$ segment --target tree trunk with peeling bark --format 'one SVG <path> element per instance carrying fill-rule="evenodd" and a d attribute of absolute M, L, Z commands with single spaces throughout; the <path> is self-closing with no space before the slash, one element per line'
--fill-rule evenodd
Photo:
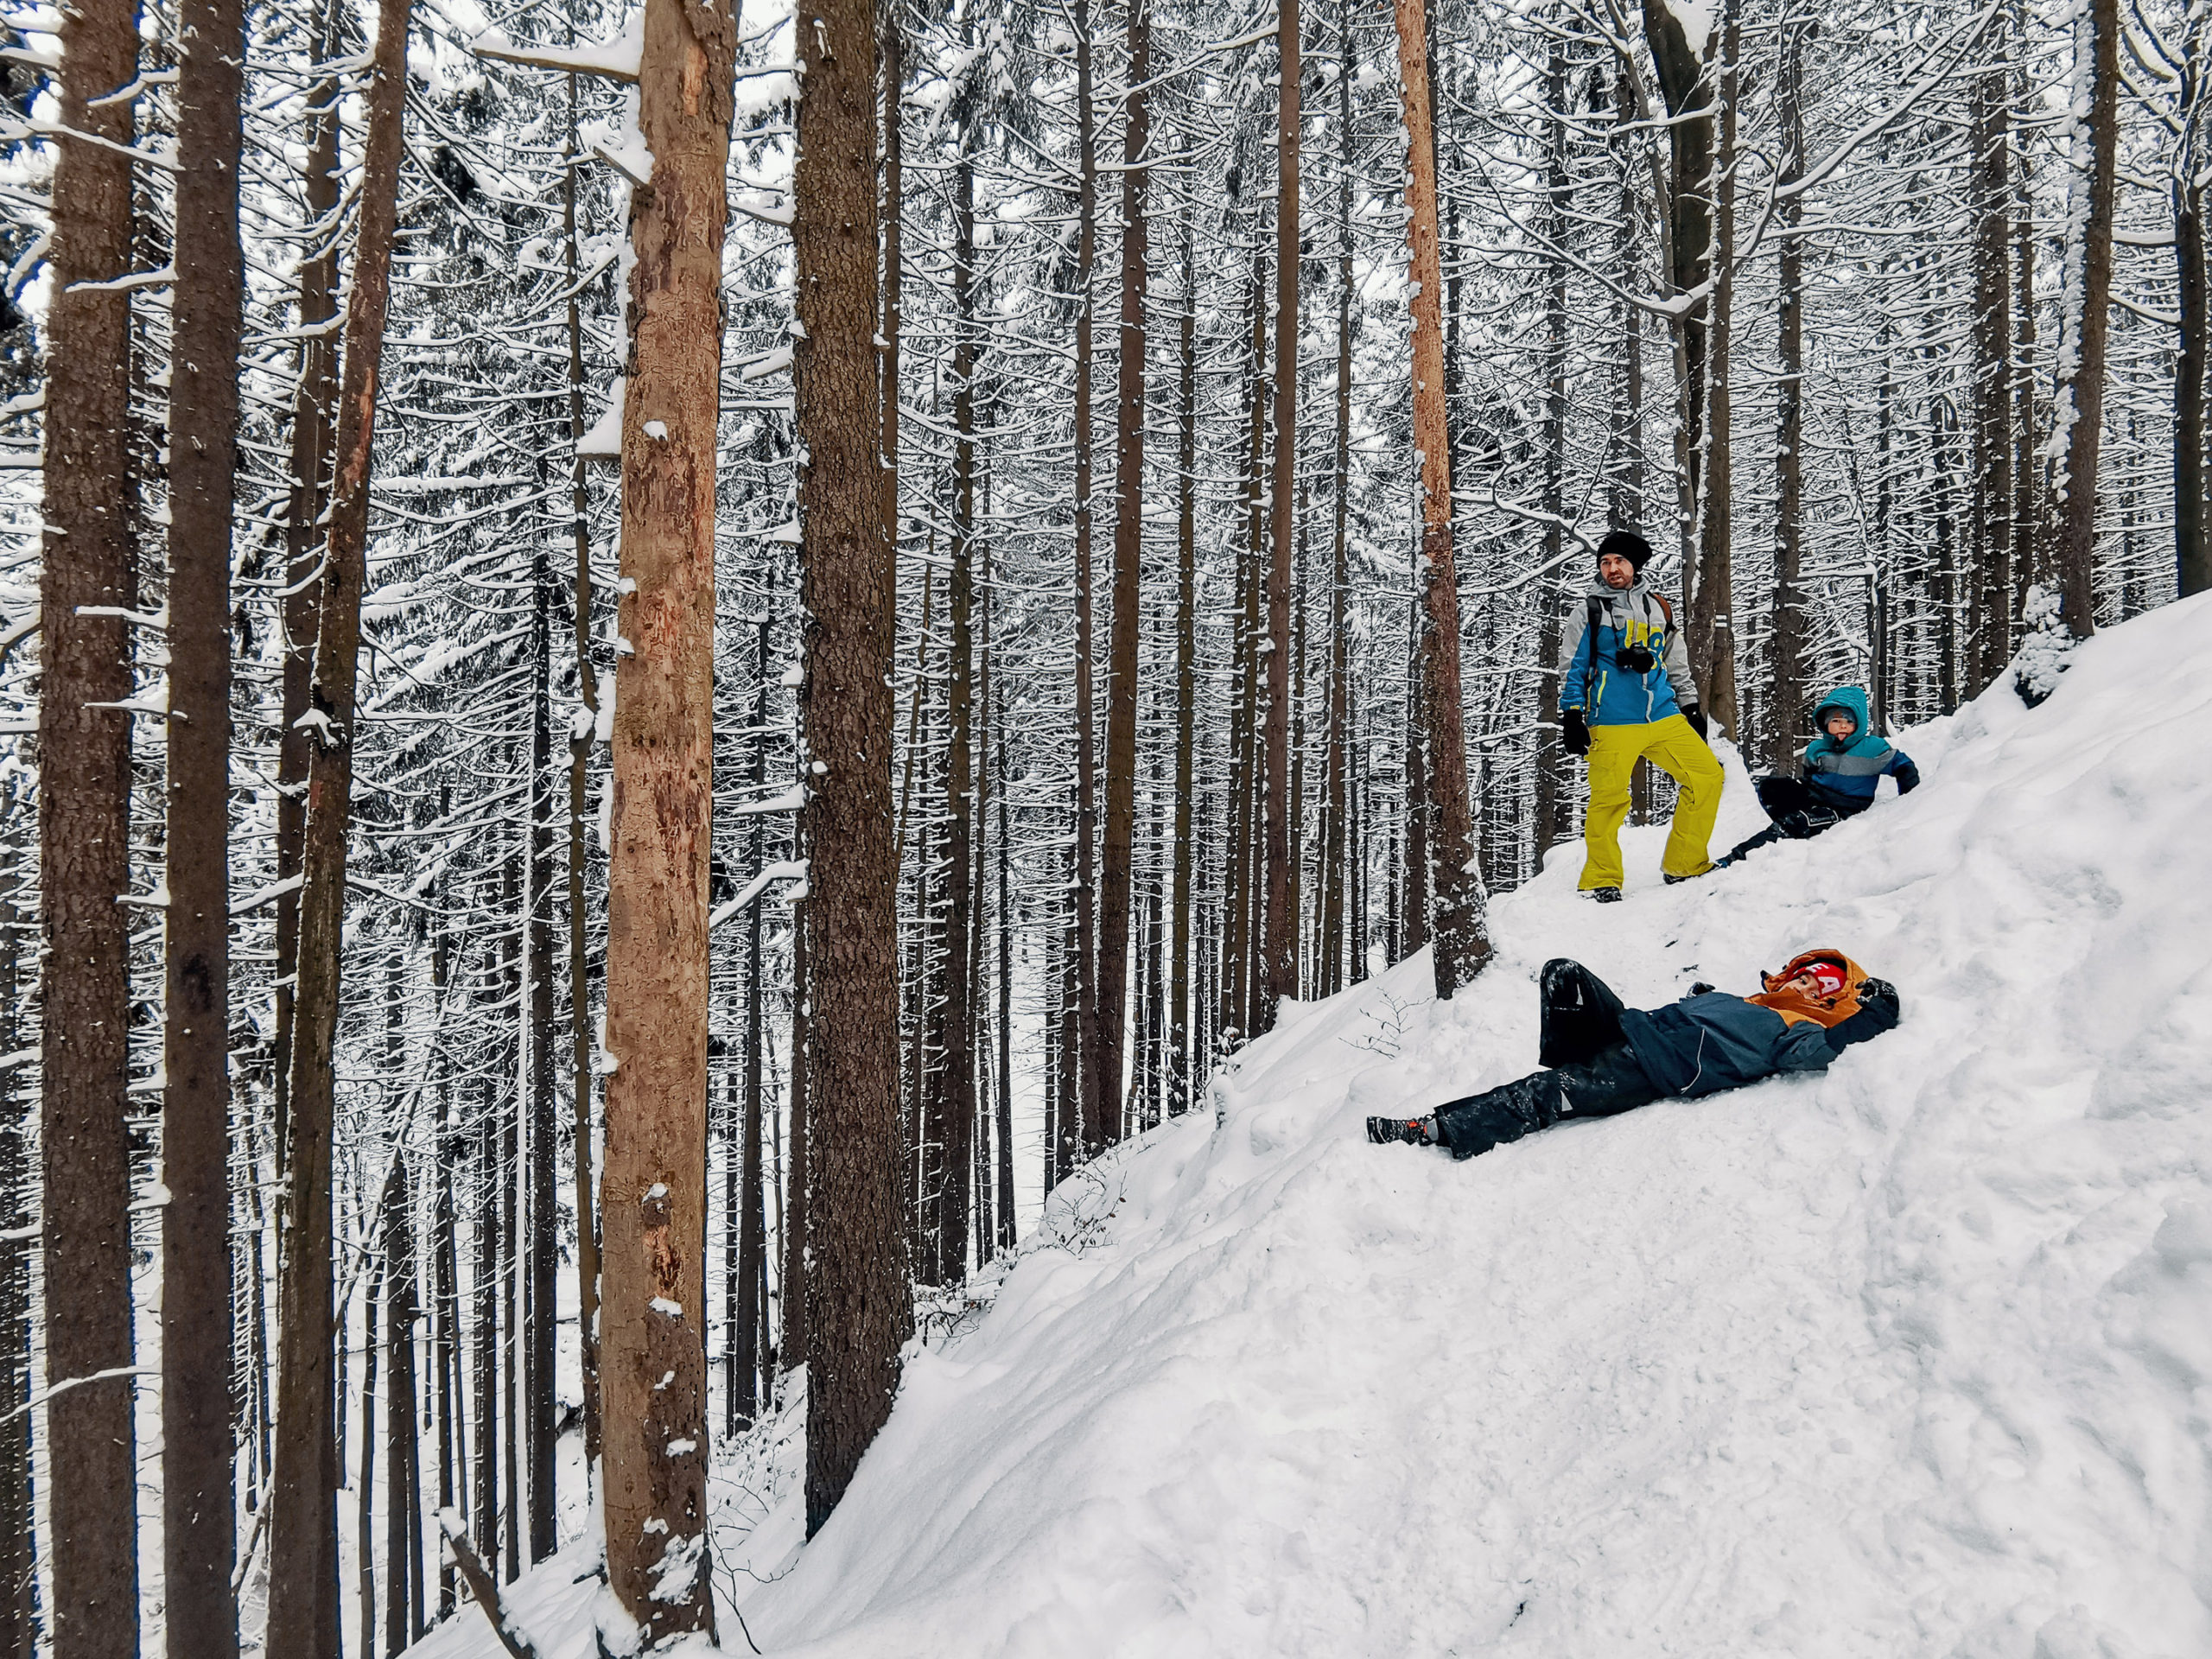
<path fill-rule="evenodd" d="M 1407 197 L 1412 280 L 1414 429 L 1421 468 L 1421 698 L 1427 750 L 1424 781 L 1430 814 L 1428 861 L 1433 896 L 1433 930 L 1434 981 L 1439 998 L 1447 999 L 1478 972 L 1490 956 L 1472 840 L 1459 661 L 1459 620 L 1452 536 L 1449 444 L 1441 312 L 1442 292 L 1431 97 L 1427 61 L 1426 27 L 1420 0 L 1396 0 L 1396 23 L 1409 163 Z"/>
<path fill-rule="evenodd" d="M 623 397 L 621 563 L 625 580 L 616 631 L 634 650 L 618 657 L 612 753 L 605 1032 L 609 1058 L 602 1184 L 601 1468 L 609 1585 L 647 1646 L 715 1627 L 706 1559 L 708 1433 L 704 1271 L 707 1185 L 708 881 L 710 851 L 715 463 L 721 332 L 721 287 L 736 20 L 722 0 L 646 0 L 639 76 L 639 126 L 654 158 L 651 185 L 634 188 L 631 203 L 630 357 Z M 860 440 L 873 458 L 878 436 L 872 422 Z M 878 497 L 861 492 L 861 510 L 874 518 Z"/>

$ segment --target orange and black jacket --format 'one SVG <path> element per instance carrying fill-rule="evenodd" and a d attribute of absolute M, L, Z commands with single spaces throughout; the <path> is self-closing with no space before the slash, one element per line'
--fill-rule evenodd
<path fill-rule="evenodd" d="M 1763 976 L 1764 990 L 1749 998 L 1706 990 L 1659 1009 L 1623 1011 L 1622 1031 L 1635 1057 L 1655 1084 L 1665 1094 L 1695 1096 L 1740 1086 L 1784 1072 L 1823 1070 L 1846 1047 L 1895 1027 L 1900 1017 L 1897 990 L 1836 950 L 1817 950 L 1803 953 L 1773 975 Z M 1815 999 L 1779 988 L 1802 963 L 1815 958 L 1842 961 L 1847 972 L 1845 987 L 1834 997 Z"/>

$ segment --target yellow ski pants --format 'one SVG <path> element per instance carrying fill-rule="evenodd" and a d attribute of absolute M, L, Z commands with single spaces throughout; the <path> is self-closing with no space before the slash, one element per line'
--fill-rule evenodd
<path fill-rule="evenodd" d="M 1586 859 L 1579 886 L 1583 891 L 1623 885 L 1624 869 L 1618 834 L 1630 809 L 1632 774 L 1638 758 L 1648 759 L 1675 779 L 1681 789 L 1662 863 L 1666 874 L 1693 877 L 1712 868 L 1707 846 L 1716 821 L 1724 779 L 1723 767 L 1709 747 L 1679 713 L 1655 722 L 1591 727 L 1592 746 L 1587 758 L 1590 798 L 1585 828 Z"/>

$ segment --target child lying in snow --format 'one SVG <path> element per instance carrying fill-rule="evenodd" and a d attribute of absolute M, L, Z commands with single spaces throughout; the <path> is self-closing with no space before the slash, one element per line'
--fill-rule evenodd
<path fill-rule="evenodd" d="M 1814 709 L 1815 739 L 1801 753 L 1804 780 L 1769 775 L 1754 785 L 1759 801 L 1771 821 L 1770 827 L 1745 841 L 1716 862 L 1723 868 L 1781 838 L 1808 839 L 1872 805 L 1879 776 L 1895 775 L 1900 794 L 1910 792 L 1921 780 L 1911 760 L 1872 731 L 1866 694 L 1859 687 L 1844 686 L 1829 692 Z"/>
<path fill-rule="evenodd" d="M 1782 1072 L 1823 1070 L 1844 1047 L 1893 1028 L 1899 1018 L 1897 992 L 1835 950 L 1821 950 L 1803 953 L 1764 980 L 1763 992 L 1744 999 L 1697 983 L 1681 1001 L 1654 1010 L 1628 1009 L 1598 976 L 1571 959 L 1553 959 L 1542 970 L 1539 1062 L 1545 1068 L 1515 1082 L 1440 1106 L 1429 1116 L 1408 1120 L 1375 1116 L 1367 1122 L 1370 1141 L 1444 1145 L 1463 1160 L 1567 1118 L 1612 1116 L 1669 1096 L 1694 1097 L 1758 1082 Z"/>

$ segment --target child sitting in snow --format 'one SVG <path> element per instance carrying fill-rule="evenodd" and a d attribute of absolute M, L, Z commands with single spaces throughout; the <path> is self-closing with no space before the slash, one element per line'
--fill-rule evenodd
<path fill-rule="evenodd" d="M 1554 958 L 1542 969 L 1539 1062 L 1545 1069 L 1490 1090 L 1447 1103 L 1424 1118 L 1370 1117 L 1369 1141 L 1446 1146 L 1456 1158 L 1468 1158 L 1567 1118 L 1610 1116 L 1669 1096 L 1695 1097 L 1748 1084 L 1781 1073 L 1823 1070 L 1844 1047 L 1895 1027 L 1899 1019 L 1897 993 L 1835 950 L 1803 952 L 1764 982 L 1762 993 L 1738 998 L 1700 983 L 1675 1004 L 1652 1010 L 1628 1009 L 1604 982 L 1577 962 Z"/>
<path fill-rule="evenodd" d="M 1873 804 L 1878 777 L 1895 775 L 1900 794 L 1910 791 L 1921 780 L 1911 760 L 1872 730 L 1866 693 L 1856 686 L 1844 686 L 1829 692 L 1814 709 L 1815 739 L 1801 753 L 1804 780 L 1773 775 L 1758 779 L 1755 791 L 1771 825 L 1734 848 L 1716 864 L 1723 868 L 1781 838 L 1809 839 Z"/>

